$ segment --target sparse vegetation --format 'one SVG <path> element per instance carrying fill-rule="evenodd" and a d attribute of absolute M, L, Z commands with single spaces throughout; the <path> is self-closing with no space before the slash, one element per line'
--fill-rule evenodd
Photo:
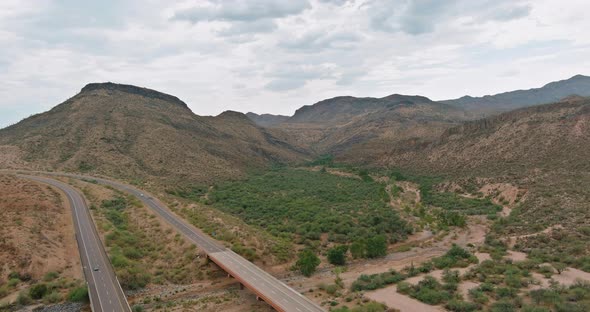
<path fill-rule="evenodd" d="M 409 277 L 415 276 L 421 273 L 427 273 L 432 271 L 436 268 L 441 269 L 446 269 L 458 267 L 465 267 L 472 263 L 477 263 L 477 258 L 466 250 L 454 244 L 449 251 L 444 255 L 440 257 L 436 257 L 431 260 L 424 263 L 420 267 L 409 266 L 404 268 L 403 272 L 398 272 L 394 270 L 378 274 L 367 275 L 363 274 L 352 283 L 351 288 L 352 291 L 374 290 L 385 287 L 389 285 L 398 283 Z M 458 275 L 453 281 L 453 285 L 458 283 Z M 448 278 L 447 282 L 451 283 L 450 275 L 444 275 Z"/>
<path fill-rule="evenodd" d="M 387 311 L 387 307 L 384 305 L 380 303 L 374 302 L 371 302 L 358 306 L 351 309 L 347 307 L 343 307 L 334 309 L 329 310 L 335 312 L 383 312 Z"/>
<path fill-rule="evenodd" d="M 142 205 L 136 198 L 114 191 L 114 197 L 100 202 L 100 208 L 96 212 L 104 217 L 98 227 L 105 231 L 105 243 L 108 248 L 109 257 L 123 288 L 128 289 L 142 289 L 149 283 L 162 284 L 170 283 L 181 284 L 204 278 L 205 271 L 200 269 L 204 262 L 194 260 L 197 255 L 194 245 L 184 245 L 184 241 L 179 238 L 175 239 L 173 232 L 163 230 L 158 220 L 151 219 Z"/>
<path fill-rule="evenodd" d="M 389 271 L 384 273 L 368 275 L 362 274 L 357 280 L 352 283 L 351 288 L 352 291 L 373 290 L 385 287 L 386 286 L 397 283 L 404 280 L 408 277 L 406 274 L 399 273 L 394 270 Z"/>
<path fill-rule="evenodd" d="M 442 284 L 431 276 L 427 276 L 415 286 L 404 282 L 398 284 L 398 292 L 408 295 L 421 301 L 428 304 L 435 305 L 445 303 L 451 299 L 455 290 L 449 289 L 448 284 Z"/>

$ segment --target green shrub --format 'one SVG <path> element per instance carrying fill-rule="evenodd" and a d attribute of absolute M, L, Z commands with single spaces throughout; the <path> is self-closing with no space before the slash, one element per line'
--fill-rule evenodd
<path fill-rule="evenodd" d="M 432 263 L 436 268 L 440 269 L 456 267 L 467 267 L 469 264 L 478 262 L 477 258 L 468 251 L 454 244 L 448 252 L 443 256 L 432 259 Z"/>
<path fill-rule="evenodd" d="M 16 278 L 12 278 L 8 281 L 7 285 L 8 287 L 13 288 L 20 283 L 20 279 Z"/>
<path fill-rule="evenodd" d="M 491 305 L 490 310 L 492 312 L 512 312 L 517 311 L 517 309 L 516 305 L 512 302 L 506 300 L 502 300 L 497 302 L 496 302 Z"/>
<path fill-rule="evenodd" d="M 381 235 L 377 235 L 367 239 L 366 248 L 366 256 L 369 258 L 375 258 L 385 256 L 387 253 L 387 240 L 385 236 Z"/>
<path fill-rule="evenodd" d="M 8 278 L 11 279 L 16 279 L 20 281 L 21 278 L 19 273 L 15 271 L 13 271 L 9 273 Z"/>
<path fill-rule="evenodd" d="M 52 292 L 48 294 L 43 298 L 45 303 L 57 303 L 61 301 L 62 299 L 62 297 L 59 292 L 55 291 Z"/>
<path fill-rule="evenodd" d="M 48 290 L 47 285 L 40 283 L 42 284 L 37 284 L 32 286 L 29 290 L 29 294 L 32 299 L 40 299 L 44 297 Z"/>
<path fill-rule="evenodd" d="M 477 288 L 472 288 L 474 289 L 470 289 L 468 293 L 472 301 L 481 305 L 488 303 L 489 299 L 482 290 Z"/>
<path fill-rule="evenodd" d="M 312 275 L 315 271 L 317 267 L 320 263 L 320 260 L 310 249 L 306 249 L 299 253 L 299 257 L 295 265 L 300 271 L 303 275 L 308 277 Z"/>
<path fill-rule="evenodd" d="M 51 271 L 51 272 L 46 273 L 43 278 L 43 280 L 47 282 L 52 281 L 58 277 L 59 277 L 59 273 Z"/>
<path fill-rule="evenodd" d="M 346 253 L 348 250 L 348 246 L 344 245 L 334 247 L 328 250 L 327 255 L 328 262 L 334 265 L 345 265 L 346 263 Z"/>
<path fill-rule="evenodd" d="M 385 286 L 397 283 L 403 280 L 407 277 L 406 275 L 399 273 L 394 270 L 390 270 L 390 271 L 378 274 L 367 275 L 363 274 L 357 280 L 352 283 L 351 288 L 352 291 L 373 290 L 385 287 Z"/>
<path fill-rule="evenodd" d="M 6 296 L 7 294 L 8 296 L 8 287 L 4 285 L 3 285 L 1 286 L 0 287 L 0 298 L 2 298 Z"/>
<path fill-rule="evenodd" d="M 30 296 L 28 292 L 24 291 L 21 291 L 18 296 L 16 300 L 16 303 L 20 305 L 27 305 L 31 303 L 32 301 Z"/>
<path fill-rule="evenodd" d="M 134 305 L 132 308 L 132 312 L 143 312 L 144 310 L 142 305 Z"/>
<path fill-rule="evenodd" d="M 364 258 L 366 253 L 366 247 L 364 241 L 356 241 L 352 243 L 350 247 L 351 255 L 352 255 L 354 259 Z"/>
<path fill-rule="evenodd" d="M 445 306 L 446 309 L 451 311 L 458 312 L 470 312 L 479 310 L 480 308 L 478 304 L 472 302 L 468 302 L 454 299 L 451 299 Z"/>
<path fill-rule="evenodd" d="M 89 300 L 88 294 L 88 290 L 86 286 L 82 286 L 84 287 L 78 287 L 71 290 L 68 294 L 68 300 L 72 302 L 88 302 Z"/>

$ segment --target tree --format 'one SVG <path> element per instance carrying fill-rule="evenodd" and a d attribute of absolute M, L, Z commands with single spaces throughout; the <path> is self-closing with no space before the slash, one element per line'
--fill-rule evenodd
<path fill-rule="evenodd" d="M 312 275 L 315 271 L 317 267 L 320 264 L 320 260 L 310 249 L 306 249 L 299 253 L 298 260 L 296 263 L 296 266 L 300 271 L 303 275 L 308 277 Z"/>
<path fill-rule="evenodd" d="M 362 241 L 356 241 L 351 244 L 350 249 L 352 256 L 356 259 L 365 257 L 365 253 L 366 247 L 364 242 Z"/>
<path fill-rule="evenodd" d="M 366 249 L 366 256 L 370 258 L 375 258 L 379 257 L 384 256 L 387 254 L 387 240 L 385 236 L 383 235 L 378 235 L 373 237 L 372 237 L 367 240 Z"/>
<path fill-rule="evenodd" d="M 334 247 L 328 250 L 327 256 L 328 262 L 334 265 L 345 265 L 346 261 L 346 253 L 348 250 L 348 246 L 344 245 Z"/>

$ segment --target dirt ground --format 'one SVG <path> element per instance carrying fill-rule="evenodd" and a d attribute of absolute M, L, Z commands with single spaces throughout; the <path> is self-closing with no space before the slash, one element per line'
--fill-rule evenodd
<path fill-rule="evenodd" d="M 375 301 L 384 303 L 389 307 L 393 307 L 401 312 L 436 312 L 447 311 L 443 308 L 438 306 L 434 306 L 423 303 L 417 300 L 397 292 L 397 288 L 394 284 L 393 286 L 377 290 L 366 294 L 365 296 L 370 299 Z"/>
<path fill-rule="evenodd" d="M 78 281 L 83 280 L 79 256 L 74 234 L 73 223 L 69 206 L 63 194 L 56 190 L 46 185 L 19 178 L 8 174 L 0 174 L 0 230 L 0 286 L 8 281 L 9 272 L 16 272 L 25 277 L 30 277 L 31 281 L 19 283 L 16 287 L 9 288 L 9 294 L 1 302 L 9 302 L 15 298 L 19 291 L 25 289 L 30 285 L 41 280 L 49 272 L 56 272 L 62 277 Z"/>

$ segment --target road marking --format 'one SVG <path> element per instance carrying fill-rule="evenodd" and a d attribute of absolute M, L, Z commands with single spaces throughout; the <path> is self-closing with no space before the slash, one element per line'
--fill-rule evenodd
<path fill-rule="evenodd" d="M 50 179 L 41 177 L 25 176 L 20 177 L 27 178 L 56 187 L 65 193 L 71 206 L 72 213 L 74 217 L 75 228 L 78 229 L 76 235 L 79 239 L 78 241 L 79 249 L 83 250 L 82 257 L 82 261 L 87 263 L 83 266 L 83 270 L 87 276 L 86 284 L 88 284 L 91 300 L 95 292 L 98 299 L 98 306 L 92 305 L 101 311 L 105 311 L 100 293 L 101 291 L 97 286 L 98 276 L 103 283 L 104 290 L 107 296 L 109 296 L 108 288 L 103 273 L 108 273 L 108 271 L 102 272 L 95 272 L 92 268 L 91 259 L 98 261 L 95 265 L 106 269 L 108 267 L 105 259 L 106 255 L 101 252 L 102 242 L 98 239 L 96 230 L 93 228 L 94 223 L 91 217 L 85 201 L 80 194 L 69 185 L 60 181 Z M 129 307 L 122 306 L 120 296 L 117 296 L 121 305 L 122 311 L 129 311 Z M 109 302 L 112 306 L 112 301 L 110 297 Z M 89 250 L 89 242 L 92 249 Z M 98 245 L 98 256 L 96 248 Z M 109 278 L 109 282 L 114 281 Z"/>
<path fill-rule="evenodd" d="M 297 306 L 299 306 L 307 311 L 324 311 L 311 300 L 258 267 L 223 246 L 217 245 L 219 244 L 205 234 L 184 222 L 170 210 L 156 201 L 148 201 L 144 198 L 140 198 L 144 203 L 165 220 L 177 228 L 178 231 L 205 251 L 210 256 L 219 252 L 218 259 L 223 260 L 228 267 L 232 269 L 245 270 L 251 272 L 250 274 L 241 274 L 245 280 L 250 279 L 257 281 L 256 276 L 260 279 L 257 286 L 249 285 L 256 291 L 263 293 L 270 290 L 274 292 L 276 290 L 281 293 L 283 297 L 279 299 L 285 302 L 294 304 L 297 311 L 301 311 Z M 118 183 L 103 179 L 94 178 L 102 184 L 111 185 L 130 193 L 137 197 L 140 192 L 133 188 Z M 86 177 L 78 175 L 66 174 L 65 176 L 84 179 Z"/>

